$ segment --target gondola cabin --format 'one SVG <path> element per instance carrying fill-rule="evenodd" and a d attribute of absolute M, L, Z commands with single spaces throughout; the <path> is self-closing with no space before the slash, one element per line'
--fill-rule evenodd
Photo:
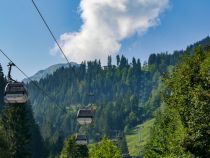
<path fill-rule="evenodd" d="M 77 135 L 76 138 L 76 144 L 79 145 L 87 145 L 88 143 L 88 139 L 86 135 Z"/>
<path fill-rule="evenodd" d="M 10 82 L 12 83 L 8 83 L 5 88 L 4 101 L 7 104 L 14 104 L 16 103 L 23 104 L 27 102 L 27 93 L 26 88 L 25 88 L 23 83 L 17 82 Z"/>
<path fill-rule="evenodd" d="M 84 125 L 91 124 L 93 121 L 93 112 L 89 109 L 80 109 L 77 114 L 77 122 L 78 120 L 79 124 Z"/>

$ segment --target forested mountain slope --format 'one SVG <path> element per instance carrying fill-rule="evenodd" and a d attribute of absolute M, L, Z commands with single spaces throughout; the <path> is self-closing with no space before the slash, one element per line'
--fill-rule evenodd
<path fill-rule="evenodd" d="M 117 66 L 111 65 L 111 58 L 109 57 L 108 67 L 101 67 L 100 61 L 98 61 L 83 63 L 78 67 L 62 68 L 56 71 L 53 75 L 49 76 L 45 79 L 40 80 L 38 84 L 41 87 L 53 97 L 53 101 L 48 98 L 38 89 L 31 83 L 28 86 L 28 90 L 30 95 L 30 99 L 33 104 L 34 115 L 38 124 L 40 125 L 42 133 L 45 139 L 50 141 L 49 144 L 59 144 L 56 142 L 62 140 L 70 134 L 77 132 L 80 127 L 76 125 L 76 113 L 79 107 L 87 106 L 89 103 L 93 103 L 96 108 L 95 120 L 94 124 L 89 131 L 90 138 L 92 139 L 99 140 L 103 134 L 112 137 L 116 135 L 116 131 L 121 131 L 126 130 L 149 118 L 152 113 L 160 104 L 160 97 L 158 92 L 159 88 L 160 76 L 165 71 L 158 67 L 160 65 L 167 65 L 165 58 L 166 58 L 167 54 L 161 54 L 156 57 L 156 59 L 160 60 L 160 63 L 152 65 L 141 65 L 140 60 L 134 58 L 130 65 L 124 56 L 121 57 L 117 56 Z M 90 92 L 95 94 L 92 98 L 88 95 Z M 175 60 L 174 55 L 169 55 Z"/>
<path fill-rule="evenodd" d="M 54 99 L 50 99 L 46 96 L 30 82 L 27 86 L 33 107 L 34 115 L 37 122 L 40 126 L 42 134 L 50 149 L 51 149 L 52 155 L 61 150 L 63 140 L 70 134 L 75 133 L 80 130 L 85 130 L 76 124 L 76 113 L 79 108 L 87 106 L 91 103 L 96 109 L 95 119 L 94 124 L 88 130 L 89 139 L 99 140 L 101 136 L 106 135 L 111 138 L 116 136 L 116 131 L 125 131 L 151 117 L 152 113 L 160 106 L 160 92 L 162 88 L 161 81 L 161 77 L 177 63 L 179 58 L 183 53 L 183 51 L 176 51 L 172 54 L 164 53 L 149 55 L 148 64 L 142 64 L 139 59 L 133 58 L 132 62 L 129 63 L 125 56 L 116 56 L 117 65 L 112 65 L 112 58 L 108 56 L 107 67 L 101 67 L 100 61 L 84 62 L 77 67 L 73 66 L 56 70 L 52 75 L 40 80 L 37 84 L 50 94 Z M 210 43 L 209 36 L 207 38 L 195 44 L 196 45 Z M 186 49 L 193 50 L 194 44 Z M 94 96 L 90 97 L 89 93 L 94 93 Z"/>

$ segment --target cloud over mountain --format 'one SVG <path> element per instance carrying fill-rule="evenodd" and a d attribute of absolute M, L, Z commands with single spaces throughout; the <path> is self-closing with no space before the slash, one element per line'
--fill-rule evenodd
<path fill-rule="evenodd" d="M 108 55 L 112 55 L 116 53 L 120 50 L 121 46 L 121 41 L 131 36 L 135 33 L 143 34 L 149 28 L 158 24 L 160 14 L 168 7 L 169 0 L 81 0 L 79 10 L 80 8 L 80 14 L 83 24 L 79 32 L 75 32 L 65 33 L 60 36 L 59 42 L 70 61 L 78 62 L 79 63 L 84 60 L 88 60 L 101 59 L 102 63 L 105 63 Z M 53 50 L 54 52 L 58 52 L 56 45 Z"/>

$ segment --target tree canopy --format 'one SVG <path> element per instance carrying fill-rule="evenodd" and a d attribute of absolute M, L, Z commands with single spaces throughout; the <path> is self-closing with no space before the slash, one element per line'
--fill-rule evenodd
<path fill-rule="evenodd" d="M 107 138 L 103 138 L 100 142 L 93 146 L 90 151 L 90 158 L 121 158 L 121 154 L 119 149 L 109 140 Z"/>
<path fill-rule="evenodd" d="M 155 123 L 150 143 L 148 144 L 146 152 L 144 157 L 169 157 L 171 154 L 174 157 L 189 157 L 191 154 L 197 157 L 201 157 L 203 158 L 210 157 L 210 111 L 210 51 L 205 51 L 200 47 L 196 47 L 193 54 L 186 52 L 183 58 L 175 68 L 172 73 L 166 75 L 164 80 L 165 88 L 163 98 L 163 109 L 156 118 L 156 123 Z"/>

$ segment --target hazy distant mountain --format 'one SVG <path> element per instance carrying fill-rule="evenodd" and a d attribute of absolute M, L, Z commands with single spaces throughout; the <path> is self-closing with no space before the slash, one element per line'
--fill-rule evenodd
<path fill-rule="evenodd" d="M 70 66 L 66 63 L 67 64 L 56 64 L 49 67 L 43 70 L 38 71 L 38 72 L 29 78 L 34 81 L 39 81 L 39 80 L 44 78 L 48 75 L 51 75 L 52 74 L 57 70 L 62 67 L 66 68 Z M 22 82 L 26 83 L 30 82 L 30 80 L 26 78 L 22 80 L 24 81 Z M 78 66 L 78 64 L 73 62 L 71 62 L 71 65 L 74 66 Z"/>

